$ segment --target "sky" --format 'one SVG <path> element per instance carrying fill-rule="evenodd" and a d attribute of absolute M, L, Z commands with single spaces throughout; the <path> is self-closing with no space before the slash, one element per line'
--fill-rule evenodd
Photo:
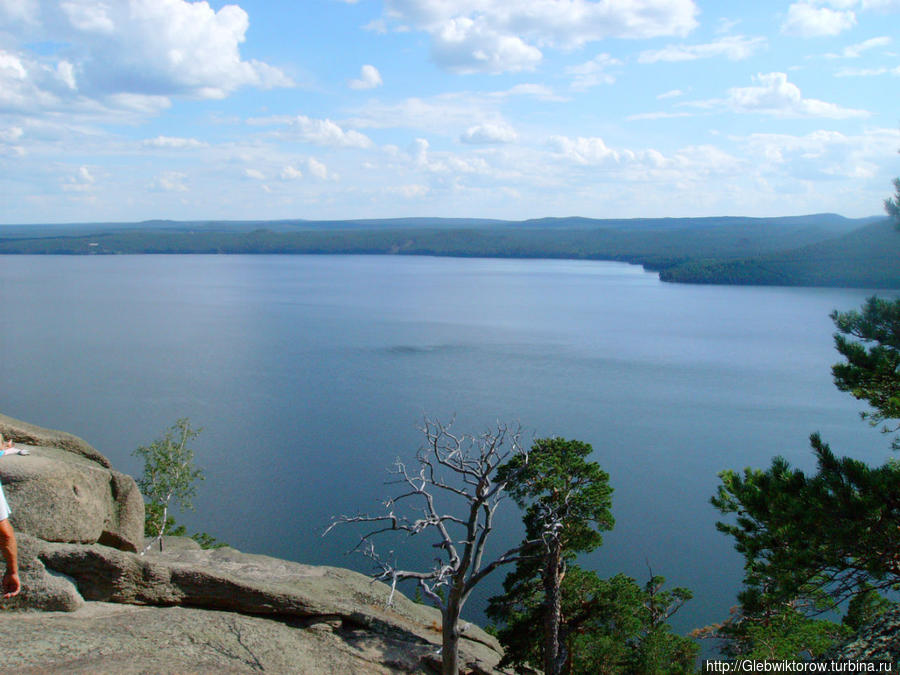
<path fill-rule="evenodd" d="M 207 219 L 335 219 L 425 216 L 521 219 L 551 216 L 615 217 L 776 216 L 828 212 L 857 217 L 879 214 L 900 168 L 900 0 L 822 0 L 734 2 L 691 0 L 240 0 L 238 4 L 168 0 L 0 0 L 0 224 Z"/>

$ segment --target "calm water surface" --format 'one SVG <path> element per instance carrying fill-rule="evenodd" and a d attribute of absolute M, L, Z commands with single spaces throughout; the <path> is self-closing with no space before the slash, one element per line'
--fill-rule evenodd
<path fill-rule="evenodd" d="M 91 442 L 121 470 L 134 474 L 141 470 L 130 451 L 156 437 L 179 416 L 205 428 L 196 445 L 198 462 L 205 471 L 194 511 L 182 518 L 193 529 L 208 531 L 238 548 L 316 564 L 335 564 L 367 571 L 366 560 L 343 554 L 354 542 L 351 531 L 319 536 L 334 514 L 376 509 L 391 490 L 384 482 L 394 457 L 412 458 L 421 438 L 415 428 L 424 415 L 457 420 L 457 430 L 481 431 L 498 420 L 521 422 L 530 436 L 560 435 L 591 442 L 614 487 L 615 529 L 585 562 L 606 576 L 622 571 L 643 582 L 651 571 L 694 590 L 696 598 L 676 617 L 682 631 L 727 617 L 741 578 L 741 559 L 714 526 L 716 513 L 708 503 L 722 468 L 764 467 L 775 453 L 810 468 L 809 433 L 818 429 L 837 451 L 878 463 L 889 455 L 887 440 L 858 419 L 859 404 L 832 386 L 829 367 L 835 360 L 829 311 L 858 307 L 870 292 L 858 290 L 665 285 L 639 267 L 603 262 L 344 256 L 181 256 L 47 257 L 4 256 L 0 258 L 0 301 L 4 327 L 0 334 L 0 412 L 39 424 L 72 432 Z M 509 533 L 497 544 L 515 543 L 518 515 L 511 509 L 500 520 Z M 469 608 L 474 618 L 502 580 L 502 571 Z"/>

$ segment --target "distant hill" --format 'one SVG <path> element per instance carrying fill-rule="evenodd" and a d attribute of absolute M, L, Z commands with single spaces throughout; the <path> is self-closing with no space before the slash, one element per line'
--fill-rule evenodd
<path fill-rule="evenodd" d="M 789 228 L 816 227 L 833 233 L 848 232 L 882 217 L 849 219 L 837 214 L 826 213 L 797 216 L 765 218 L 733 217 L 603 219 L 579 217 L 551 217 L 518 221 L 477 218 L 408 217 L 404 218 L 328 220 L 285 219 L 281 220 L 208 220 L 193 221 L 153 220 L 134 222 L 90 222 L 59 224 L 22 224 L 0 225 L 0 237 L 62 236 L 147 230 L 177 232 L 247 232 L 260 229 L 282 232 L 309 230 L 491 229 L 499 228 L 568 230 L 575 229 L 660 230 L 712 229 L 722 227 L 759 227 L 782 226 Z"/>
<path fill-rule="evenodd" d="M 600 220 L 584 218 L 548 218 L 518 222 L 483 219 L 408 218 L 341 221 L 147 221 L 140 223 L 0 226 L 0 254 L 378 254 L 516 258 L 563 258 L 625 261 L 661 272 L 662 280 L 692 283 L 720 283 L 897 287 L 897 250 L 900 238 L 883 219 L 846 219 L 836 213 L 778 218 L 746 218 L 742 217 Z"/>
<path fill-rule="evenodd" d="M 692 261 L 661 271 L 661 279 L 674 282 L 761 285 L 840 286 L 852 287 L 900 288 L 900 232 L 890 219 L 882 219 L 877 222 L 832 239 L 789 250 L 735 260 Z"/>
<path fill-rule="evenodd" d="M 801 227 L 813 227 L 822 228 L 835 233 L 847 232 L 880 219 L 884 216 L 876 216 L 857 219 L 851 219 L 831 213 L 795 216 L 759 218 L 729 216 L 689 218 L 644 218 L 622 219 L 596 219 L 579 217 L 530 219 L 517 224 L 520 227 L 543 229 L 575 229 L 608 228 L 627 230 L 645 229 L 658 230 L 706 229 L 725 227 L 760 227 L 783 226 L 788 228 Z"/>

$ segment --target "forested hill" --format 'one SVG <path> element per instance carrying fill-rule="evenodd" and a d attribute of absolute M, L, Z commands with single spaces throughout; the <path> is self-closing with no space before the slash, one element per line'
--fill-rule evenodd
<path fill-rule="evenodd" d="M 666 281 L 693 283 L 867 287 L 874 288 L 900 288 L 900 232 L 890 219 L 884 220 L 861 228 L 839 237 L 789 250 L 735 260 L 692 261 L 661 271 L 660 278 Z"/>
<path fill-rule="evenodd" d="M 479 219 L 447 219 L 425 218 L 343 221 L 150 221 L 135 223 L 0 226 L 0 254 L 382 254 L 520 258 L 564 258 L 625 261 L 660 272 L 663 280 L 679 282 L 848 286 L 899 288 L 897 250 L 900 234 L 875 218 L 851 220 L 832 213 L 782 218 L 744 218 L 740 217 L 601 220 L 582 218 L 555 218 L 516 222 Z"/>

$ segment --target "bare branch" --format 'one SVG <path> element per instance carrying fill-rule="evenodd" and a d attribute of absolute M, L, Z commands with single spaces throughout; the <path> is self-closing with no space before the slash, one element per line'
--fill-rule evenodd
<path fill-rule="evenodd" d="M 385 500 L 385 514 L 376 516 L 361 514 L 336 518 L 326 530 L 326 534 L 338 525 L 354 523 L 379 525 L 363 533 L 356 549 L 375 563 L 374 578 L 390 584 L 388 603 L 392 603 L 399 581 L 416 581 L 424 596 L 441 609 L 445 626 L 442 651 L 443 671 L 455 673 L 459 634 L 458 623 L 461 610 L 474 586 L 500 565 L 512 563 L 542 543 L 541 538 L 524 542 L 484 566 L 483 561 L 496 510 L 503 499 L 506 484 L 494 481 L 496 469 L 514 454 L 524 453 L 520 443 L 521 428 L 501 424 L 476 436 L 452 433 L 450 426 L 426 417 L 420 429 L 425 441 L 417 452 L 418 472 L 413 472 L 398 458 L 391 469 L 395 479 L 388 484 L 401 486 L 400 493 Z M 400 569 L 393 560 L 386 560 L 376 554 L 373 540 L 385 532 L 404 532 L 410 536 L 430 536 L 437 556 L 431 569 L 419 571 Z"/>

